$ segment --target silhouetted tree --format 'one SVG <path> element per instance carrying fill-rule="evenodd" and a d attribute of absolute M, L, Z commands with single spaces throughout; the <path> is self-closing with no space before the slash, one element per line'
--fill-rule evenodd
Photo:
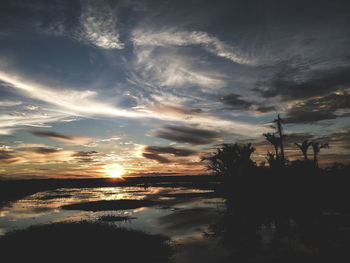
<path fill-rule="evenodd" d="M 317 156 L 321 149 L 324 148 L 329 148 L 329 144 L 327 143 L 321 144 L 318 142 L 312 142 L 311 145 L 313 149 L 314 155 L 314 163 L 317 168 L 318 166 L 318 161 Z"/>
<path fill-rule="evenodd" d="M 266 159 L 268 162 L 270 167 L 273 168 L 280 168 L 284 166 L 284 164 L 280 156 L 275 156 L 275 154 L 270 152 L 267 153 L 267 157 Z"/>
<path fill-rule="evenodd" d="M 308 160 L 307 153 L 307 151 L 309 147 L 312 143 L 312 142 L 307 141 L 309 140 L 304 140 L 301 144 L 297 143 L 294 144 L 301 150 L 305 160 Z"/>
<path fill-rule="evenodd" d="M 241 175 L 244 169 L 255 166 L 255 164 L 250 157 L 255 150 L 256 149 L 251 146 L 251 142 L 246 145 L 240 145 L 236 143 L 234 144 L 223 144 L 217 149 L 215 153 L 209 156 L 202 157 L 202 161 L 206 161 L 208 162 L 207 166 L 208 170 L 212 170 L 217 174 L 225 176 L 229 176 L 235 174 Z"/>
<path fill-rule="evenodd" d="M 283 135 L 282 118 L 281 120 L 279 113 L 277 119 L 274 120 L 275 124 L 276 122 L 277 127 L 276 127 L 278 135 L 279 135 L 280 143 L 279 147 L 280 145 L 281 157 L 283 163 L 285 160 L 284 152 L 283 141 L 285 139 L 285 135 Z"/>
<path fill-rule="evenodd" d="M 280 145 L 280 139 L 273 133 L 264 133 L 263 135 L 269 143 L 270 143 L 274 146 L 276 159 L 278 158 L 279 154 L 278 149 Z"/>
<path fill-rule="evenodd" d="M 276 123 L 276 126 L 270 126 L 275 129 L 275 133 L 264 133 L 263 135 L 266 139 L 268 142 L 272 144 L 275 150 L 275 154 L 268 152 L 267 157 L 267 159 L 270 165 L 270 167 L 283 167 L 285 164 L 285 158 L 284 153 L 283 140 L 285 139 L 286 135 L 283 134 L 282 120 L 278 114 L 277 120 L 276 118 L 273 122 Z"/>

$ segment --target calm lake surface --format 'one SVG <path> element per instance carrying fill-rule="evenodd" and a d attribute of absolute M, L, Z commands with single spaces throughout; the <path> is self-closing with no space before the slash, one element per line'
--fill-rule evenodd
<path fill-rule="evenodd" d="M 75 188 L 62 188 L 41 192 L 25 197 L 0 209 L 0 236 L 11 230 L 25 228 L 37 224 L 53 222 L 88 220 L 93 221 L 100 220 L 106 216 L 111 217 L 129 217 L 129 219 L 121 221 L 111 221 L 107 223 L 127 228 L 140 230 L 150 233 L 169 236 L 176 249 L 174 256 L 174 262 L 224 262 L 230 252 L 222 247 L 216 238 L 206 236 L 210 231 L 210 225 L 216 222 L 218 218 L 225 208 L 224 199 L 216 197 L 211 190 L 202 190 L 185 187 L 122 187 Z M 100 211 L 66 210 L 61 206 L 85 202 L 108 200 L 136 199 L 141 200 L 146 198 L 149 200 L 160 201 L 158 205 L 133 209 Z"/>

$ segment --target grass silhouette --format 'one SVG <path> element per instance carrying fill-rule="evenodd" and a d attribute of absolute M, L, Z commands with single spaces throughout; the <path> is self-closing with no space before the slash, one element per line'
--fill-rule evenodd
<path fill-rule="evenodd" d="M 1 253 L 3 258 L 7 258 L 12 262 L 22 262 L 24 257 L 26 261 L 33 262 L 48 262 L 52 261 L 65 262 L 76 262 L 92 261 L 99 262 L 112 259 L 117 262 L 167 262 L 172 252 L 168 238 L 160 235 L 152 235 L 139 231 L 115 227 L 109 224 L 98 222 L 80 221 L 82 222 L 74 222 L 56 223 L 33 226 L 23 230 L 19 230 L 11 232 L 0 238 Z"/>

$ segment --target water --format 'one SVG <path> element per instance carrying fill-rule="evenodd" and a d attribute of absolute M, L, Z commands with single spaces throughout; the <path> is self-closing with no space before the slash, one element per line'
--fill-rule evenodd
<path fill-rule="evenodd" d="M 2 208 L 0 212 L 0 236 L 11 230 L 25 228 L 36 224 L 54 222 L 88 220 L 97 221 L 103 216 L 128 216 L 133 218 L 125 221 L 109 222 L 118 226 L 145 231 L 154 234 L 160 234 L 168 236 L 176 247 L 173 261 L 181 263 L 199 261 L 204 262 L 223 262 L 230 252 L 221 247 L 218 241 L 214 238 L 210 238 L 205 234 L 210 233 L 210 225 L 216 222 L 224 208 L 224 200 L 211 195 L 211 191 L 185 188 L 179 187 L 175 188 L 165 187 L 104 187 L 102 188 L 64 188 L 40 192 L 26 197 Z M 98 212 L 77 210 L 64 210 L 61 206 L 77 203 L 104 200 L 136 199 L 140 200 L 145 198 L 157 201 L 162 201 L 158 206 L 142 207 L 134 209 L 103 211 Z"/>

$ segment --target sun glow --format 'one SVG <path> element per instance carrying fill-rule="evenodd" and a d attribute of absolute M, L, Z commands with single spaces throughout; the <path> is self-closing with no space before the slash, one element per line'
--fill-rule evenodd
<path fill-rule="evenodd" d="M 110 178 L 122 178 L 125 173 L 125 171 L 120 165 L 116 164 L 109 164 L 104 166 L 104 172 L 108 174 Z"/>

